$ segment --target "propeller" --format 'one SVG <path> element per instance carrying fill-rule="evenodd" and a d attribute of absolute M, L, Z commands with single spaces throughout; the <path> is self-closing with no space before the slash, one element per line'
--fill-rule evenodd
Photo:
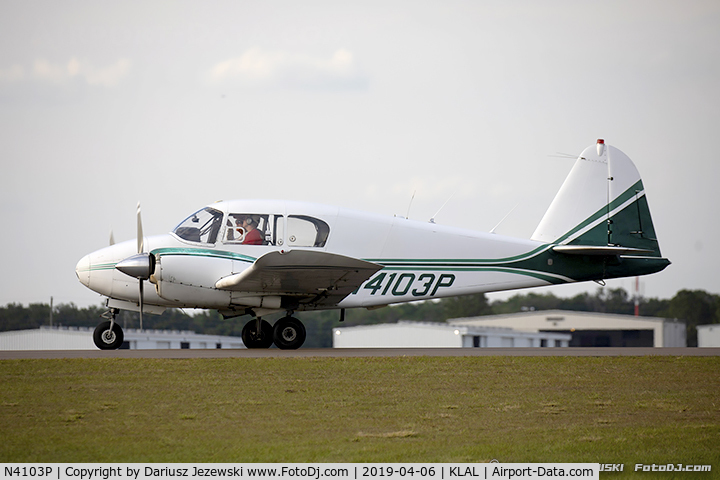
<path fill-rule="evenodd" d="M 139 254 L 143 252 L 144 247 L 143 232 L 141 216 L 141 207 L 140 202 L 138 202 L 137 209 L 137 249 Z"/>
<path fill-rule="evenodd" d="M 140 330 L 143 329 L 144 285 L 144 281 L 149 279 L 153 272 L 155 267 L 155 259 L 152 254 L 144 251 L 144 241 L 141 216 L 141 209 L 140 204 L 138 201 L 137 212 L 137 254 L 129 257 L 116 264 L 115 268 L 125 274 L 138 279 L 139 285 Z"/>

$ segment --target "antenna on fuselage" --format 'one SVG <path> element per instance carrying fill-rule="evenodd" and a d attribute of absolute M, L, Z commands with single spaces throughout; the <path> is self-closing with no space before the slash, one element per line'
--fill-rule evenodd
<path fill-rule="evenodd" d="M 556 152 L 556 154 L 554 155 L 546 155 L 549 157 L 563 158 L 577 160 L 578 158 L 581 159 L 586 160 L 584 157 L 565 153 L 561 152 Z"/>
<path fill-rule="evenodd" d="M 440 208 L 430 219 L 429 222 L 433 224 L 435 223 L 435 218 L 440 212 L 454 196 L 456 192 L 453 192 L 453 193 Z"/>
<path fill-rule="evenodd" d="M 517 207 L 519 204 L 518 202 L 495 226 L 491 229 L 489 233 L 494 234 L 495 234 L 495 230 L 504 222 Z"/>
<path fill-rule="evenodd" d="M 410 208 L 411 208 L 416 192 L 416 190 L 415 190 L 412 195 L 407 211 L 406 219 L 409 219 Z"/>

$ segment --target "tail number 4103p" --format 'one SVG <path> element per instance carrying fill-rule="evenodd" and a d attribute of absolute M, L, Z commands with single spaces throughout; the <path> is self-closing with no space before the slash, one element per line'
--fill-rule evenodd
<path fill-rule="evenodd" d="M 455 280 L 455 274 L 441 274 L 438 276 L 432 273 L 423 273 L 419 275 L 412 273 L 392 273 L 382 272 L 370 280 L 363 286 L 363 290 L 370 290 L 370 295 L 391 295 L 401 297 L 410 294 L 415 297 L 435 296 L 439 288 L 452 286 Z"/>

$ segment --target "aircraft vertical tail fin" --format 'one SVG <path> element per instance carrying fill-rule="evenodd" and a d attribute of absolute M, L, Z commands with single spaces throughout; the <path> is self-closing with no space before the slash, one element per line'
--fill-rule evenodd
<path fill-rule="evenodd" d="M 581 154 L 531 238 L 537 241 L 562 245 L 623 247 L 636 250 L 644 256 L 661 257 L 660 251 L 641 177 L 632 161 L 621 151 L 599 140 L 597 144 L 587 148 Z"/>

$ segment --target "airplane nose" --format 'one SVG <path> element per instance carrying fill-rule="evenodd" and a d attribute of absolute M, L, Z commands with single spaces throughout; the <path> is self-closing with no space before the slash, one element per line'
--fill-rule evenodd
<path fill-rule="evenodd" d="M 85 286 L 89 287 L 90 281 L 90 255 L 86 255 L 77 263 L 76 268 L 76 274 L 80 282 Z"/>

